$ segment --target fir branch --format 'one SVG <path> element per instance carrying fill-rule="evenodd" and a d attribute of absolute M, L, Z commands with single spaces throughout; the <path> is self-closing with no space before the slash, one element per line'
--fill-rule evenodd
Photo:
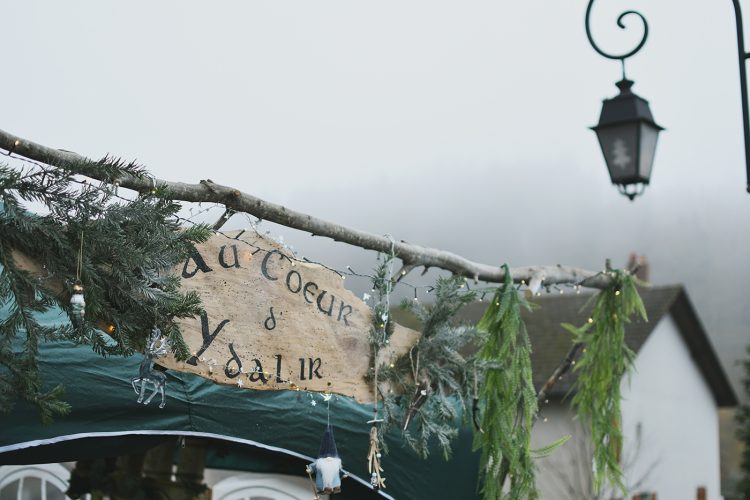
<path fill-rule="evenodd" d="M 62 389 L 44 390 L 37 363 L 39 342 L 51 339 L 66 339 L 91 346 L 100 355 L 129 355 L 142 349 L 152 326 L 157 325 L 170 336 L 176 357 L 182 360 L 190 355 L 174 319 L 197 315 L 202 308 L 197 293 L 180 291 L 179 279 L 171 274 L 173 268 L 190 254 L 195 244 L 207 240 L 211 233 L 207 226 L 180 227 L 175 218 L 180 205 L 150 193 L 131 201 L 116 199 L 110 190 L 80 183 L 65 169 L 44 167 L 19 171 L 0 164 L 0 304 L 5 304 L 8 314 L 0 323 L 0 408 L 9 412 L 15 399 L 20 398 L 38 406 L 41 418 L 46 422 L 67 408 L 57 399 Z M 36 316 L 56 306 L 68 311 L 71 287 L 78 277 L 83 283 L 87 303 L 85 323 L 77 328 L 66 325 L 50 327 L 40 325 Z M 116 159 L 105 159 L 88 166 L 102 169 L 113 179 L 123 175 L 146 176 L 141 166 Z M 52 280 L 47 280 L 19 269 L 13 259 L 17 251 L 44 267 Z M 24 210 L 23 202 L 42 202 L 50 212 L 45 215 L 37 215 Z M 94 327 L 99 324 L 114 325 L 110 339 Z M 83 252 L 80 276 L 76 276 L 76 263 L 83 236 Z"/>
<path fill-rule="evenodd" d="M 581 358 L 575 367 L 578 375 L 572 403 L 582 421 L 590 427 L 594 456 L 594 491 L 599 492 L 606 481 L 626 495 L 619 458 L 622 447 L 621 416 L 621 382 L 632 366 L 634 355 L 625 342 L 625 326 L 635 314 L 646 320 L 646 311 L 636 288 L 637 280 L 626 271 L 608 271 L 612 278 L 612 284 L 597 295 L 591 316 L 586 324 L 577 329 L 565 326 L 575 334 L 574 342 L 585 345 Z"/>
<path fill-rule="evenodd" d="M 437 444 L 447 460 L 451 454 L 451 442 L 458 435 L 459 416 L 466 413 L 466 401 L 471 398 L 473 356 L 461 353 L 463 349 L 477 342 L 478 334 L 475 328 L 452 325 L 457 311 L 475 297 L 473 292 L 465 290 L 464 279 L 460 277 L 439 278 L 434 288 L 435 303 L 424 304 L 413 301 L 404 301 L 401 307 L 412 312 L 421 323 L 421 336 L 409 352 L 379 367 L 380 380 L 391 389 L 383 397 L 383 430 L 395 425 L 402 429 L 405 443 L 424 459 L 428 456 L 433 445 Z M 387 285 L 389 262 L 387 258 L 375 270 L 373 284 L 376 292 L 384 290 Z M 370 342 L 380 342 L 383 325 L 376 306 Z"/>
<path fill-rule="evenodd" d="M 474 449 L 481 449 L 480 470 L 481 491 L 485 499 L 492 500 L 504 498 L 503 487 L 509 478 L 508 498 L 517 500 L 537 497 L 534 481 L 534 469 L 530 445 L 532 425 L 537 411 L 536 395 L 533 384 L 530 358 L 531 346 L 521 315 L 521 307 L 530 308 L 530 304 L 519 294 L 513 285 L 506 265 L 506 278 L 502 288 L 497 292 L 476 328 L 488 333 L 478 355 L 478 363 L 484 364 L 484 380 L 480 393 L 482 411 L 481 428 L 483 432 L 476 432 L 474 438 Z"/>

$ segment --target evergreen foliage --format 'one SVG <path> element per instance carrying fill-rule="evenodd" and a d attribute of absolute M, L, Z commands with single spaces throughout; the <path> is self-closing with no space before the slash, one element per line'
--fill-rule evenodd
<path fill-rule="evenodd" d="M 738 500 L 750 500 L 750 345 L 747 351 L 749 357 L 743 361 L 745 376 L 742 381 L 746 399 L 747 402 L 739 407 L 736 414 L 737 432 L 737 436 L 744 446 L 742 453 L 741 464 L 741 471 L 742 475 L 737 487 Z"/>
<path fill-rule="evenodd" d="M 205 225 L 182 229 L 174 217 L 180 205 L 161 198 L 158 188 L 131 201 L 120 198 L 107 187 L 97 187 L 78 180 L 64 168 L 40 167 L 17 169 L 0 164 L 0 305 L 9 311 L 0 323 L 0 411 L 9 412 L 17 399 L 37 405 L 42 421 L 46 423 L 68 411 L 68 405 L 60 400 L 64 389 L 59 385 L 52 388 L 40 378 L 37 361 L 39 342 L 64 339 L 90 345 L 100 355 L 130 355 L 142 349 L 149 332 L 155 324 L 172 340 L 175 356 L 184 360 L 189 353 L 174 319 L 199 314 L 201 306 L 197 294 L 180 292 L 179 279 L 169 272 L 190 253 L 195 243 L 205 241 L 211 233 Z M 57 306 L 70 312 L 71 289 L 76 280 L 76 270 L 81 242 L 83 247 L 80 274 L 87 304 L 85 322 L 77 327 L 65 324 L 55 327 L 42 327 L 35 316 Z M 142 177 L 146 174 L 140 166 L 106 158 L 98 162 L 88 162 L 87 168 L 100 168 L 113 179 L 128 175 Z M 29 273 L 18 266 L 18 254 L 28 257 L 42 268 L 44 276 Z M 45 206 L 47 215 L 37 215 L 24 208 L 29 203 Z M 108 337 L 97 327 L 115 326 Z"/>
<path fill-rule="evenodd" d="M 467 414 L 467 402 L 471 401 L 474 378 L 474 356 L 470 347 L 478 342 L 480 334 L 474 327 L 454 324 L 455 315 L 464 305 L 473 300 L 475 293 L 465 290 L 464 277 L 453 276 L 449 278 L 438 278 L 433 291 L 435 301 L 429 305 L 405 300 L 401 306 L 412 312 L 421 323 L 421 336 L 407 354 L 400 357 L 384 370 L 384 376 L 390 383 L 393 393 L 385 399 L 386 413 L 391 421 L 401 425 L 405 441 L 422 459 L 428 456 L 431 443 L 437 442 L 446 460 L 450 458 L 452 441 L 458 434 L 460 417 Z"/>
<path fill-rule="evenodd" d="M 423 458 L 427 457 L 433 444 L 437 443 L 446 459 L 451 455 L 451 441 L 458 435 L 458 421 L 461 415 L 466 413 L 466 401 L 471 398 L 470 389 L 473 383 L 474 356 L 464 352 L 464 348 L 477 342 L 478 332 L 472 327 L 454 325 L 455 314 L 466 304 L 474 299 L 474 293 L 466 290 L 464 278 L 456 277 L 439 278 L 433 290 L 434 303 L 425 304 L 405 300 L 401 306 L 415 315 L 420 323 L 421 334 L 416 344 L 404 355 L 381 362 L 378 367 L 378 390 L 383 402 L 383 432 L 393 426 L 402 429 L 405 443 Z M 377 301 L 374 308 L 370 339 L 375 357 L 377 350 L 386 346 L 394 328 L 387 298 L 390 288 L 394 283 L 391 273 L 392 256 L 384 256 L 375 270 L 373 285 Z"/>
<path fill-rule="evenodd" d="M 530 310 L 530 305 L 518 292 L 513 285 L 509 268 L 505 265 L 505 280 L 503 286 L 498 290 L 477 327 L 488 335 L 477 357 L 484 369 L 484 382 L 480 391 L 482 406 L 481 432 L 475 432 L 474 449 L 481 449 L 480 469 L 481 491 L 486 500 L 504 499 L 503 486 L 508 478 L 510 483 L 507 498 L 515 500 L 538 498 L 534 480 L 533 452 L 530 446 L 532 425 L 537 411 L 536 393 L 533 384 L 530 356 L 531 350 L 530 341 L 520 313 L 522 306 Z M 540 450 L 542 455 L 549 450 Z"/>
<path fill-rule="evenodd" d="M 578 377 L 572 403 L 582 421 L 589 427 L 593 446 L 593 467 L 594 491 L 599 492 L 605 481 L 626 494 L 619 462 L 622 445 L 621 418 L 621 381 L 632 365 L 634 355 L 625 342 L 625 326 L 636 313 L 646 321 L 646 311 L 636 288 L 637 280 L 624 270 L 609 271 L 612 277 L 612 283 L 596 296 L 592 314 L 587 323 L 579 328 L 567 324 L 563 326 L 575 335 L 574 341 L 583 343 L 585 347 L 580 360 L 575 367 Z"/>

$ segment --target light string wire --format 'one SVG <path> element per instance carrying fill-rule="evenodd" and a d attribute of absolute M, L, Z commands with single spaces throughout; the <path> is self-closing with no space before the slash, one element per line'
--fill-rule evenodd
<path fill-rule="evenodd" d="M 347 270 L 341 270 L 304 257 L 297 257 L 295 250 L 281 241 L 276 241 L 292 254 L 280 253 L 281 257 L 290 261 L 293 265 L 297 262 L 315 265 L 337 274 L 342 280 L 348 276 L 374 280 L 375 276 L 356 272 L 350 266 L 346 266 Z M 68 181 L 80 185 L 82 189 L 93 189 L 102 192 L 106 197 L 114 198 L 126 203 L 131 203 L 135 200 L 120 195 L 118 191 L 119 183 L 115 182 L 110 185 L 102 181 L 98 186 L 86 180 L 77 180 L 73 174 L 69 174 Z M 40 170 L 36 172 L 31 171 L 19 180 L 27 179 L 34 176 L 54 172 L 56 168 L 10 153 L 8 157 L 25 163 Z M 261 247 L 251 242 L 239 238 L 247 229 L 242 229 L 238 235 L 230 236 L 221 231 L 208 227 L 212 232 L 234 242 L 240 242 L 253 248 L 253 254 L 261 252 L 271 253 L 279 251 Z M 216 203 L 196 211 L 191 207 L 187 207 L 190 212 L 190 217 L 183 217 L 176 214 L 172 217 L 178 221 L 195 226 L 201 224 L 193 219 L 224 205 Z M 417 285 L 404 280 L 401 275 L 398 280 L 391 280 L 391 285 L 406 287 L 414 291 L 414 300 L 418 300 L 418 291 L 423 289 L 426 295 L 434 291 L 434 285 Z M 542 284 L 541 288 L 551 294 L 553 289 L 563 295 L 565 288 L 571 288 L 579 294 L 584 280 L 561 284 Z M 481 288 L 471 289 L 468 278 L 464 278 L 467 293 L 474 293 L 480 295 L 479 301 L 483 301 L 485 296 L 498 290 L 499 286 L 491 285 Z M 262 219 L 255 221 L 250 220 L 249 214 L 245 213 L 255 235 L 259 237 L 267 237 L 274 239 L 270 235 L 270 230 L 263 234 L 257 229 Z M 390 235 L 386 235 L 391 241 L 391 255 L 395 256 L 395 239 Z M 516 287 L 520 290 L 529 285 L 523 279 Z M 152 177 L 153 188 L 149 191 L 152 195 L 156 193 L 158 187 Z M 535 295 L 540 296 L 542 291 L 538 291 Z M 600 271 L 597 275 L 607 272 Z M 392 265 L 390 271 L 392 273 Z"/>

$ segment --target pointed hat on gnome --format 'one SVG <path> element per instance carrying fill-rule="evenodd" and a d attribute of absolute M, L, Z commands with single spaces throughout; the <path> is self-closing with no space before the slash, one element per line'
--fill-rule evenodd
<path fill-rule="evenodd" d="M 323 458 L 330 457 L 339 458 L 333 433 L 333 429 L 331 425 L 327 424 L 325 432 L 323 437 L 321 443 L 317 459 L 318 458 Z"/>

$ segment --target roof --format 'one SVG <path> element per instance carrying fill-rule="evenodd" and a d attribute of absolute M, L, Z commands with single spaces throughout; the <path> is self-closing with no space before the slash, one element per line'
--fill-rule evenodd
<path fill-rule="evenodd" d="M 666 314 L 671 314 L 686 346 L 712 393 L 718 407 L 737 406 L 737 398 L 706 333 L 683 287 L 678 285 L 643 288 L 639 290 L 648 314 L 648 322 L 638 319 L 626 325 L 626 343 L 637 354 L 656 326 Z M 566 322 L 576 325 L 584 324 L 593 308 L 592 293 L 559 295 L 551 294 L 534 298 L 533 302 L 540 306 L 532 312 L 522 311 L 532 345 L 532 365 L 535 387 L 540 388 L 566 356 L 571 346 L 571 335 L 559 325 Z M 572 389 L 576 376 L 574 371 L 556 383 L 551 392 L 550 397 L 564 397 Z M 483 314 L 486 304 L 478 302 L 466 306 L 461 315 L 466 319 L 476 322 Z"/>

